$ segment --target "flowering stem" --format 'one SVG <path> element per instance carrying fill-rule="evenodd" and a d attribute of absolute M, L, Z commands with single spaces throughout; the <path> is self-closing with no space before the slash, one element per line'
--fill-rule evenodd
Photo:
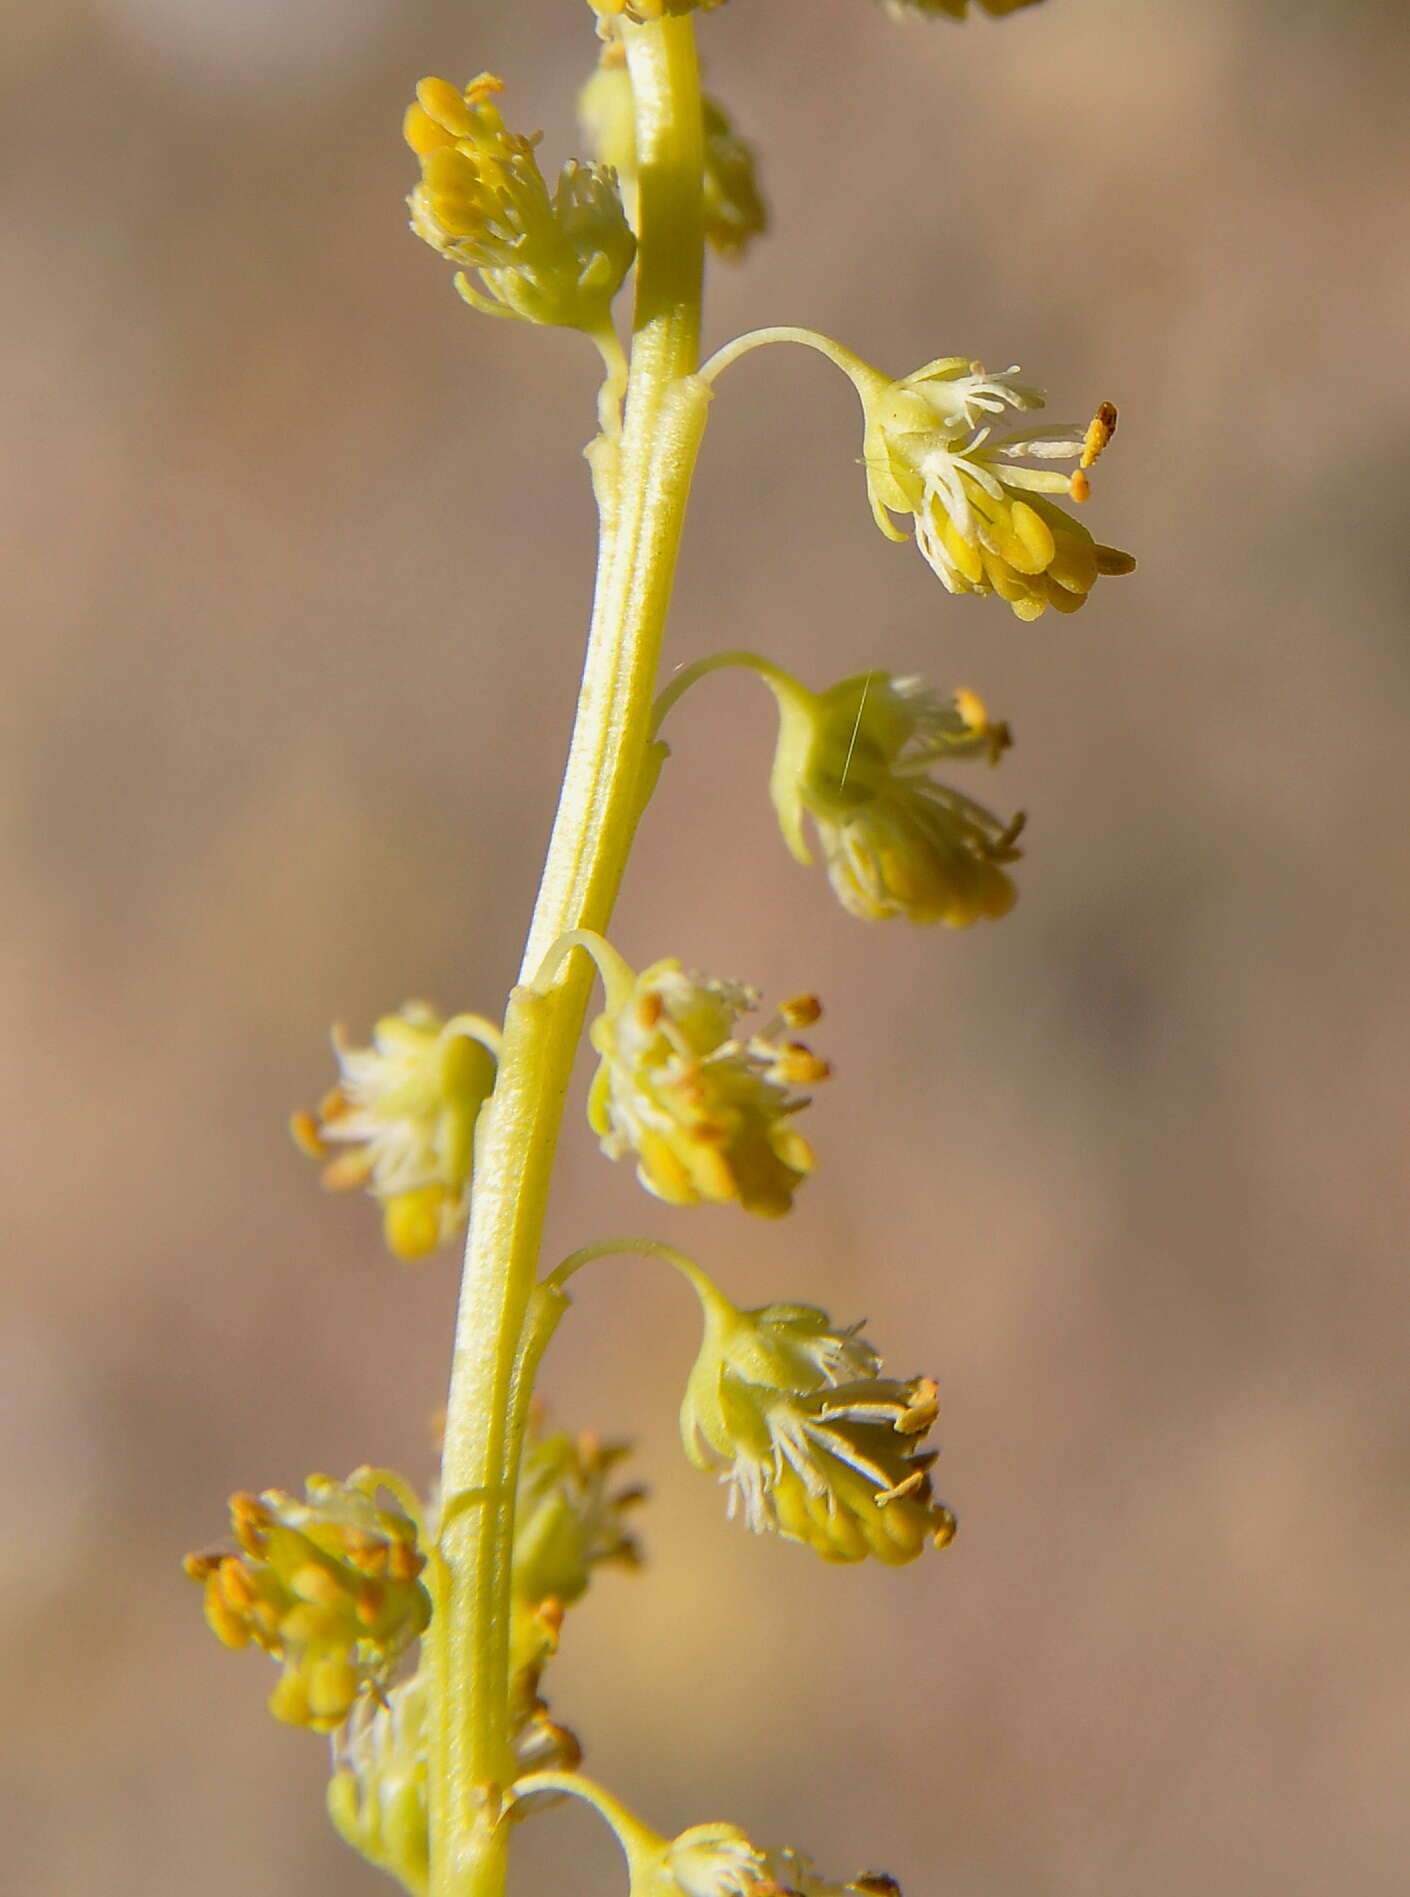
<path fill-rule="evenodd" d="M 689 486 L 710 391 L 697 377 L 703 247 L 701 109 L 692 20 L 682 15 L 623 29 L 636 106 L 639 165 L 639 251 L 633 340 L 619 449 L 593 462 L 602 519 L 597 584 L 582 685 L 563 787 L 518 986 L 509 999 L 496 1089 L 482 1121 L 446 1420 L 442 1478 L 447 1514 L 441 1549 L 446 1571 L 441 1638 L 432 1642 L 435 1743 L 431 1749 L 431 1897 L 498 1897 L 504 1889 L 508 1827 L 499 1821 L 515 1767 L 509 1712 L 510 1562 L 524 1395 L 516 1371 L 536 1271 L 556 1137 L 591 980 L 586 958 L 571 958 L 547 993 L 529 986 L 552 945 L 571 930 L 607 928 L 648 783 L 651 704 Z M 474 1493 L 484 1501 L 457 1509 L 456 1498 Z"/>

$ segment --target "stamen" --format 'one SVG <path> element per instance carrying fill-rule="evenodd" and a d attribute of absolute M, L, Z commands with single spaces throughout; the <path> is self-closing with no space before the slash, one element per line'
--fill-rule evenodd
<path fill-rule="evenodd" d="M 1116 407 L 1109 402 L 1102 402 L 1086 431 L 1080 465 L 1084 470 L 1093 466 L 1112 438 L 1116 430 L 1118 415 Z"/>

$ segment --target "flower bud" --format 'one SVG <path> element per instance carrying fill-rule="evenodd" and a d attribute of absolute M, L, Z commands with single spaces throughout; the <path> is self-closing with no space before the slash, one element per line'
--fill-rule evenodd
<path fill-rule="evenodd" d="M 771 777 L 771 794 L 788 848 L 805 865 L 814 859 L 804 834 L 804 817 L 813 825 L 832 886 L 846 910 L 867 921 L 902 916 L 913 922 L 962 927 L 1007 913 L 1017 894 L 1004 868 L 1021 854 L 1015 846 L 1023 819 L 1006 823 L 980 804 L 934 778 L 934 765 L 982 756 L 995 763 L 1011 740 L 1006 726 L 991 721 L 979 699 L 967 691 L 945 700 L 917 678 L 897 678 L 879 671 L 857 675 L 818 695 L 773 670 L 766 674 L 780 708 L 780 734 Z"/>
<path fill-rule="evenodd" d="M 731 1489 L 730 1514 L 740 1509 L 750 1529 L 805 1542 L 830 1561 L 855 1561 L 871 1554 L 892 1566 L 910 1561 L 930 1542 L 944 1546 L 954 1536 L 954 1517 L 932 1494 L 928 1471 L 936 1455 L 923 1449 L 924 1437 L 938 1414 L 937 1386 L 924 1377 L 901 1382 L 882 1376 L 880 1358 L 857 1326 L 838 1332 L 825 1313 L 808 1306 L 776 1305 L 740 1312 L 703 1279 L 699 1284 L 706 1333 L 681 1406 L 681 1432 L 687 1455 L 701 1469 L 719 1468 Z"/>
<path fill-rule="evenodd" d="M 327 1809 L 333 1825 L 346 1842 L 372 1864 L 398 1880 L 413 1897 L 423 1897 L 429 1881 L 428 1757 L 429 1693 L 424 1677 L 418 1674 L 388 1690 L 379 1702 L 365 1698 L 337 1743 L 334 1772 L 327 1789 Z"/>
<path fill-rule="evenodd" d="M 551 195 L 535 156 L 536 140 L 509 132 L 493 100 L 504 88 L 500 79 L 484 73 L 460 92 L 441 78 L 423 79 L 404 122 L 405 138 L 421 161 L 421 179 L 410 198 L 412 229 L 443 256 L 478 272 L 485 294 L 473 288 L 463 273 L 455 279 L 461 295 L 474 307 L 490 313 L 596 332 L 607 326 L 609 307 L 635 257 L 635 245 L 610 168 L 569 161 Z"/>
<path fill-rule="evenodd" d="M 341 1071 L 339 1083 L 325 1096 L 316 1114 L 296 1113 L 290 1126 L 302 1149 L 327 1161 L 321 1178 L 334 1191 L 364 1185 L 383 1207 L 385 1242 L 398 1257 L 414 1260 L 454 1236 L 466 1220 L 473 1159 L 473 1139 L 478 1113 L 494 1087 L 497 1061 L 483 1040 L 496 1038 L 489 1025 L 470 1015 L 445 1022 L 424 1002 L 407 1002 L 398 1013 L 377 1021 L 370 1048 L 351 1047 L 339 1026 L 332 1036 Z"/>
<path fill-rule="evenodd" d="M 417 1545 L 417 1526 L 401 1509 L 378 1504 L 379 1477 L 359 1470 L 343 1484 L 318 1475 L 308 1478 L 304 1502 L 280 1490 L 233 1497 L 229 1508 L 239 1554 L 200 1554 L 187 1557 L 187 1574 L 204 1585 L 207 1620 L 219 1639 L 235 1648 L 255 1643 L 282 1664 L 282 1677 L 270 1699 L 270 1710 L 282 1721 L 328 1732 L 341 1725 L 362 1693 L 381 1690 L 399 1659 L 430 1622 L 430 1599 L 419 1578 L 426 1562 Z"/>
<path fill-rule="evenodd" d="M 677 959 L 659 961 L 609 994 L 607 1007 L 592 1025 L 590 1039 L 602 1060 L 589 1097 L 589 1120 L 609 1158 L 635 1154 L 640 1182 L 653 1194 L 676 1205 L 737 1200 L 747 1211 L 773 1217 L 789 1211 L 795 1190 L 814 1165 L 812 1150 L 790 1121 L 808 1101 L 792 1089 L 824 1079 L 829 1069 L 798 1041 L 784 1037 L 791 1018 L 816 1019 L 816 1002 L 786 1004 L 777 1020 L 746 1040 L 735 1035 L 738 1018 L 759 1002 L 753 991 L 738 983 L 686 973 Z"/>
<path fill-rule="evenodd" d="M 517 1601 L 536 1609 L 549 1600 L 567 1608 L 587 1591 L 593 1567 L 612 1561 L 633 1568 L 640 1560 L 639 1550 L 625 1523 L 629 1513 L 644 1497 L 641 1488 L 611 1489 L 612 1473 L 630 1450 L 625 1443 L 605 1444 L 588 1432 L 575 1437 L 561 1430 L 545 1435 L 533 1430 L 521 1460 L 513 1551 L 513 1591 Z"/>
<path fill-rule="evenodd" d="M 759 188 L 755 149 L 738 135 L 721 102 L 707 94 L 702 99 L 703 166 L 703 212 L 706 238 L 719 254 L 733 259 L 741 255 L 750 242 L 767 228 L 768 213 Z M 602 63 L 581 91 L 578 107 L 580 123 L 597 158 L 615 169 L 625 190 L 631 191 L 636 181 L 635 126 L 631 79 L 616 45 L 607 47 Z"/>

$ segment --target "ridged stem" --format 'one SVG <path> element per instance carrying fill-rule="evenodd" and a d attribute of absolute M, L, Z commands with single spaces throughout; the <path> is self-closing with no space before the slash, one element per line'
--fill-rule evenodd
<path fill-rule="evenodd" d="M 682 15 L 623 30 L 636 105 L 639 176 L 636 307 L 620 454 L 600 463 L 602 530 L 593 618 L 567 768 L 520 976 L 507 1008 L 496 1092 L 483 1115 L 447 1410 L 442 1476 L 446 1515 L 440 1637 L 431 1643 L 436 1743 L 431 1747 L 431 1897 L 500 1897 L 505 1883 L 508 1828 L 499 1818 L 515 1769 L 509 1710 L 510 1574 L 523 1401 L 516 1403 L 515 1369 L 536 1276 L 555 1145 L 592 977 L 585 957 L 571 957 L 546 993 L 528 985 L 552 945 L 570 930 L 606 931 L 650 778 L 650 726 L 661 644 L 693 467 L 710 397 L 697 375 L 703 250 L 701 109 L 692 20 Z"/>

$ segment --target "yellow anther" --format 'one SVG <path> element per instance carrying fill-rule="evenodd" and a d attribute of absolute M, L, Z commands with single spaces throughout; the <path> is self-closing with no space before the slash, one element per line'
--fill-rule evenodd
<path fill-rule="evenodd" d="M 1111 402 L 1102 402 L 1088 427 L 1084 440 L 1080 464 L 1081 469 L 1090 468 L 1098 459 L 1115 434 L 1119 412 Z"/>
<path fill-rule="evenodd" d="M 812 1026 L 821 1018 L 822 1006 L 816 995 L 804 994 L 790 999 L 780 1004 L 779 1013 L 784 1023 L 791 1028 L 798 1029 Z"/>

